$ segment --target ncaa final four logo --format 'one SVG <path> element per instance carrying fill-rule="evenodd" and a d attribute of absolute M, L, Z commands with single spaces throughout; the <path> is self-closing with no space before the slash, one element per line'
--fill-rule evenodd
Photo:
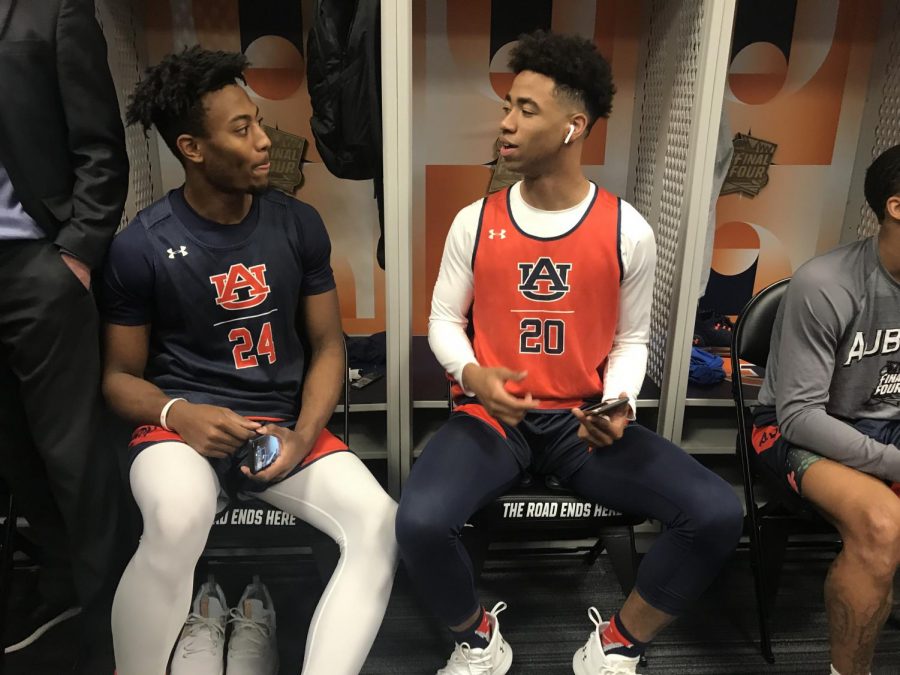
<path fill-rule="evenodd" d="M 270 162 L 269 181 L 270 185 L 292 196 L 303 180 L 302 169 L 302 164 L 304 152 L 308 141 L 302 137 L 263 124 L 263 127 L 271 142 L 269 153 Z"/>
<path fill-rule="evenodd" d="M 900 362 L 888 362 L 881 370 L 878 384 L 872 393 L 871 399 L 876 399 L 881 402 L 891 404 L 900 408 Z"/>
<path fill-rule="evenodd" d="M 777 145 L 773 143 L 747 135 L 738 133 L 733 140 L 734 154 L 727 176 L 720 194 L 725 195 L 739 192 L 752 198 L 756 196 L 760 191 L 769 182 L 768 169 L 771 164 Z"/>

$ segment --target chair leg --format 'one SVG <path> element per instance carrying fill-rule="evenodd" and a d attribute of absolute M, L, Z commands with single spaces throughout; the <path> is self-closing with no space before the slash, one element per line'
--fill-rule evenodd
<path fill-rule="evenodd" d="M 606 532 L 601 535 L 598 544 L 602 541 L 602 546 L 608 553 L 613 569 L 624 595 L 630 594 L 636 582 L 637 558 L 634 539 L 634 532 L 632 527 L 624 527 Z M 595 546 L 590 555 L 598 548 Z"/>
<path fill-rule="evenodd" d="M 754 580 L 760 638 L 760 646 L 762 655 L 768 663 L 773 664 L 775 659 L 771 643 L 771 635 L 769 625 L 769 611 L 771 606 L 769 600 L 768 585 L 766 579 L 766 567 L 764 563 L 764 547 L 762 543 L 762 538 L 756 527 L 750 526 L 750 544 L 751 564 Z"/>
<path fill-rule="evenodd" d="M 775 600 L 779 586 L 787 546 L 788 532 L 778 523 L 769 522 L 760 526 L 760 530 L 762 561 L 766 582 L 765 588 L 766 592 L 767 612 L 769 615 L 774 608 Z"/>

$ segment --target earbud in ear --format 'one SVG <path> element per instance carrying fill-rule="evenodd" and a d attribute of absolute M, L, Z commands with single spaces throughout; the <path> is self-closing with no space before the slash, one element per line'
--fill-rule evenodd
<path fill-rule="evenodd" d="M 568 144 L 575 130 L 575 125 L 573 124 L 569 124 L 569 130 L 564 140 L 564 144 Z"/>

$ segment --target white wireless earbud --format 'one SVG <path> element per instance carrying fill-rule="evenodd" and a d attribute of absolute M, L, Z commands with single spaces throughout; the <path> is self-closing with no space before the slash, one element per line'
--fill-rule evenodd
<path fill-rule="evenodd" d="M 575 125 L 573 124 L 569 124 L 569 130 L 564 140 L 564 144 L 568 144 L 575 130 Z"/>

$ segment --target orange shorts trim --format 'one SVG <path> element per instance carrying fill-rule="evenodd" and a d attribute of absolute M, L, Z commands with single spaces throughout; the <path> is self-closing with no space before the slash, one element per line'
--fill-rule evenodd
<path fill-rule="evenodd" d="M 337 452 L 350 450 L 347 445 L 327 429 L 322 429 L 311 450 L 300 464 L 298 468 L 302 468 L 321 458 Z M 127 447 L 131 448 L 140 445 L 171 441 L 184 443 L 184 439 L 178 434 L 172 431 L 168 431 L 157 425 L 144 425 L 135 429 Z M 250 417 L 255 421 L 277 422 L 282 421 L 278 418 Z"/>
<path fill-rule="evenodd" d="M 459 412 L 467 414 L 482 420 L 494 429 L 506 440 L 507 434 L 497 419 L 490 415 L 486 410 L 483 405 L 476 403 L 468 403 L 454 406 L 454 412 Z"/>
<path fill-rule="evenodd" d="M 173 431 L 169 431 L 158 425 L 143 425 L 135 429 L 127 447 L 131 448 L 139 444 L 148 443 L 154 443 L 167 441 L 184 442 L 183 438 L 178 434 Z M 280 418 L 257 416 L 252 416 L 247 418 L 253 421 L 262 422 L 279 422 L 284 420 Z"/>
<path fill-rule="evenodd" d="M 129 442 L 127 447 L 132 448 L 140 444 L 153 443 L 168 441 L 184 442 L 183 438 L 175 432 L 168 431 L 157 425 L 144 425 L 135 429 Z"/>
<path fill-rule="evenodd" d="M 301 468 L 305 467 L 315 461 L 331 454 L 338 452 L 350 450 L 347 445 L 327 429 L 323 429 L 309 453 L 300 464 Z"/>

